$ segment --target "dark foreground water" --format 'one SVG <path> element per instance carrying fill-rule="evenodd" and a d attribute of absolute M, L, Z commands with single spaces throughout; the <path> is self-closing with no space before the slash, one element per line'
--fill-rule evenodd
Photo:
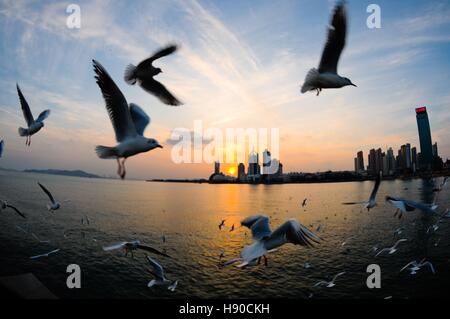
<path fill-rule="evenodd" d="M 436 218 L 423 216 L 420 212 L 413 212 L 400 220 L 393 217 L 394 209 L 383 201 L 386 194 L 427 202 L 433 202 L 432 182 L 423 180 L 401 181 L 383 181 L 378 196 L 379 205 L 369 213 L 358 206 L 342 206 L 340 202 L 365 200 L 371 192 L 373 182 L 351 183 L 275 185 L 264 186 L 151 183 L 145 182 L 74 178 L 0 171 L 0 198 L 13 203 L 28 215 L 26 221 L 7 211 L 0 212 L 0 276 L 33 272 L 56 296 L 64 298 L 177 298 L 189 297 L 212 298 L 254 298 L 258 297 L 317 298 L 448 298 L 450 279 L 450 220 L 443 221 L 436 232 L 427 233 L 428 227 L 436 222 Z M 325 240 L 311 250 L 289 244 L 270 255 L 269 264 L 239 269 L 232 266 L 225 268 L 218 267 L 220 251 L 225 251 L 225 260 L 237 257 L 243 245 L 252 242 L 249 230 L 237 227 L 243 218 L 254 213 L 264 213 L 271 217 L 272 229 L 293 217 L 314 231 L 322 224 L 317 234 Z M 143 252 L 137 252 L 134 259 L 124 256 L 122 251 L 103 252 L 102 245 L 137 239 L 167 252 L 174 258 L 156 257 L 165 268 L 169 279 L 179 279 L 178 288 L 173 293 L 162 287 L 147 288 L 147 284 L 152 278 Z M 437 272 L 434 276 L 425 268 L 414 276 L 399 271 L 407 262 L 425 257 L 433 263 Z M 394 255 L 374 257 L 373 246 L 383 247 L 390 246 L 398 239 L 393 231 L 404 226 L 401 236 L 409 241 L 399 245 L 399 250 Z M 366 285 L 366 267 L 373 263 L 381 265 L 382 289 L 368 289 Z M 69 290 L 66 286 L 66 266 L 74 263 L 81 267 L 82 288 Z M 49 188 L 62 204 L 62 208 L 53 215 L 46 210 L 47 198 L 36 184 L 38 180 Z M 314 288 L 314 283 L 342 271 L 347 273 L 336 281 L 334 288 Z M 439 212 L 450 205 L 449 186 L 439 196 Z M 46 258 L 31 261 L 28 257 L 49 251 L 60 247 L 59 252 Z M 227 219 L 225 228 L 220 232 L 217 226 L 222 218 Z M 304 197 L 308 198 L 306 209 L 301 208 L 300 204 Z M 90 219 L 90 225 L 80 223 L 84 215 Z M 43 241 L 50 239 L 50 243 L 40 243 L 32 233 Z M 305 261 L 312 265 L 308 270 L 303 267 Z M 236 227 L 235 232 L 228 231 L 233 223 Z M 160 239 L 164 233 L 166 237 L 166 244 Z"/>

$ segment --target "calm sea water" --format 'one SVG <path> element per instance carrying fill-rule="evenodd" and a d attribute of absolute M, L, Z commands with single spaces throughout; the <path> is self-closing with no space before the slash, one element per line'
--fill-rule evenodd
<path fill-rule="evenodd" d="M 63 298 L 174 298 L 192 297 L 209 298 L 253 298 L 260 297 L 307 298 L 312 293 L 314 298 L 383 298 L 389 296 L 396 298 L 448 298 L 450 279 L 450 221 L 443 221 L 435 233 L 427 234 L 427 230 L 436 220 L 417 212 L 406 215 L 400 220 L 393 217 L 394 209 L 383 201 L 387 194 L 425 202 L 433 201 L 433 182 L 421 180 L 401 181 L 383 181 L 378 196 L 379 205 L 369 213 L 358 206 L 343 206 L 341 202 L 366 200 L 373 186 L 373 182 L 316 184 L 273 185 L 221 185 L 160 183 L 76 178 L 0 171 L 0 197 L 14 204 L 29 216 L 26 220 L 6 211 L 1 212 L 0 247 L 0 276 L 32 272 L 57 296 Z M 269 264 L 239 269 L 232 266 L 219 268 L 219 254 L 225 252 L 225 260 L 237 257 L 243 245 L 251 243 L 251 236 L 248 229 L 237 227 L 245 216 L 262 212 L 270 216 L 273 229 L 289 218 L 294 218 L 314 231 L 322 224 L 317 234 L 325 240 L 312 249 L 287 244 L 278 251 L 269 255 Z M 125 257 L 122 251 L 104 252 L 102 246 L 136 239 L 165 251 L 173 258 L 155 257 L 165 268 L 168 278 L 180 280 L 176 291 L 172 293 L 165 288 L 147 288 L 147 282 L 152 279 L 144 252 L 136 252 L 135 258 Z M 407 262 L 425 257 L 432 261 L 437 272 L 434 276 L 426 268 L 414 276 L 398 272 Z M 384 247 L 393 245 L 397 239 L 393 231 L 400 227 L 405 227 L 400 237 L 409 241 L 400 245 L 398 252 L 389 256 L 374 257 L 373 246 Z M 69 290 L 66 286 L 66 266 L 74 263 L 81 267 L 82 288 Z M 366 286 L 367 266 L 374 263 L 381 265 L 382 289 L 371 289 Z M 50 189 L 63 207 L 53 215 L 46 210 L 47 198 L 37 185 L 38 180 Z M 313 288 L 318 280 L 327 279 L 342 271 L 347 273 L 336 281 L 334 288 Z M 448 187 L 439 196 L 439 212 L 450 205 L 450 192 Z M 29 260 L 30 256 L 47 252 L 60 247 L 59 252 L 47 258 Z M 226 218 L 226 226 L 221 232 L 217 225 Z M 308 200 L 305 210 L 299 206 L 305 196 Z M 80 223 L 84 215 L 90 219 L 90 225 Z M 306 270 L 303 266 L 306 261 L 313 266 Z M 236 227 L 235 232 L 228 231 L 233 223 Z M 40 243 L 31 233 L 40 239 L 51 243 Z M 161 238 L 164 233 L 167 238 L 164 244 Z"/>

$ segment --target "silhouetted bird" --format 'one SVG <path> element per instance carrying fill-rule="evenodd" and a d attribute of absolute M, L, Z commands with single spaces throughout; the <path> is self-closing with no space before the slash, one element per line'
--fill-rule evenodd
<path fill-rule="evenodd" d="M 40 113 L 37 119 L 35 121 L 29 106 L 27 102 L 20 89 L 18 84 L 16 84 L 17 90 L 19 97 L 23 114 L 27 124 L 27 128 L 19 127 L 18 131 L 20 136 L 26 136 L 26 145 L 31 146 L 31 136 L 38 132 L 44 125 L 44 120 L 49 116 L 50 112 L 48 109 Z"/>
<path fill-rule="evenodd" d="M 155 139 L 143 137 L 143 134 L 145 129 L 150 122 L 150 117 L 138 106 L 132 103 L 128 104 L 125 98 L 120 90 L 100 63 L 93 60 L 94 69 L 96 76 L 97 83 L 101 90 L 105 101 L 106 108 L 114 129 L 118 145 L 114 147 L 97 146 L 96 149 L 97 156 L 103 159 L 116 158 L 118 165 L 118 174 L 123 180 L 126 174 L 125 163 L 126 159 L 137 154 L 150 151 L 156 148 L 163 148 Z M 120 163 L 120 158 L 124 159 Z"/>
<path fill-rule="evenodd" d="M 369 210 L 377 205 L 377 204 L 375 200 L 381 181 L 381 177 L 382 173 L 381 170 L 377 176 L 374 186 L 368 201 L 364 202 L 351 202 L 343 203 L 343 205 L 347 205 L 364 204 L 364 207 L 367 208 L 368 211 L 371 211 Z"/>
<path fill-rule="evenodd" d="M 125 70 L 124 79 L 128 84 L 133 85 L 137 82 L 144 90 L 156 96 L 164 103 L 170 105 L 177 106 L 183 104 L 168 91 L 164 85 L 154 79 L 155 76 L 162 72 L 162 70 L 153 66 L 154 61 L 160 58 L 174 53 L 177 49 L 177 45 L 170 45 L 158 51 L 153 55 L 147 59 L 141 62 L 136 66 L 129 64 Z"/>
<path fill-rule="evenodd" d="M 0 211 L 5 209 L 10 208 L 16 212 L 17 214 L 23 218 L 26 218 L 25 214 L 24 214 L 17 209 L 16 207 L 11 205 L 5 201 L 1 200 L 0 201 Z"/>
<path fill-rule="evenodd" d="M 50 199 L 50 204 L 47 204 L 47 209 L 52 212 L 59 209 L 61 206 L 59 202 L 55 201 L 54 197 L 53 196 L 48 189 L 38 182 L 38 184 L 40 187 Z"/>
<path fill-rule="evenodd" d="M 341 1 L 336 6 L 331 21 L 331 25 L 328 29 L 328 36 L 326 44 L 322 54 L 321 60 L 318 69 L 314 68 L 308 72 L 301 90 L 302 94 L 308 91 L 316 90 L 318 96 L 322 89 L 335 88 L 339 88 L 350 85 L 355 86 L 349 78 L 338 76 L 337 69 L 340 56 L 346 43 L 347 21 L 346 8 L 345 1 Z"/>

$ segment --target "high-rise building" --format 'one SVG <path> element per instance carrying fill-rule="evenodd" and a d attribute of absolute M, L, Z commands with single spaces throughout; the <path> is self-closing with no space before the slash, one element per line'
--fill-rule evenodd
<path fill-rule="evenodd" d="M 252 151 L 249 155 L 248 174 L 249 176 L 253 176 L 260 175 L 259 155 L 259 154 L 254 151 Z"/>
<path fill-rule="evenodd" d="M 394 150 L 390 147 L 387 151 L 386 153 L 386 157 L 388 168 L 387 166 L 388 175 L 392 175 L 395 171 L 396 167 L 395 163 L 395 159 L 393 151 Z"/>
<path fill-rule="evenodd" d="M 356 161 L 357 161 L 356 166 L 356 172 L 360 173 L 364 171 L 365 170 L 364 166 L 364 162 L 363 151 L 359 151 L 357 154 Z"/>
<path fill-rule="evenodd" d="M 437 158 L 439 156 L 438 151 L 438 149 L 437 142 L 433 144 L 432 147 L 432 152 L 433 158 Z"/>
<path fill-rule="evenodd" d="M 368 159 L 368 172 L 371 174 L 376 174 L 376 153 L 375 149 L 371 149 L 369 152 Z"/>
<path fill-rule="evenodd" d="M 381 149 L 382 148 L 380 148 L 376 150 L 375 155 L 375 174 L 379 174 L 380 171 L 383 171 L 383 153 Z"/>
<path fill-rule="evenodd" d="M 359 171 L 358 164 L 356 156 L 354 159 L 354 170 L 357 174 Z"/>
<path fill-rule="evenodd" d="M 413 173 L 414 171 L 415 173 L 418 167 L 418 164 L 417 149 L 418 148 L 414 147 L 411 150 L 411 157 Z"/>
<path fill-rule="evenodd" d="M 218 161 L 216 161 L 214 167 L 214 174 L 220 174 L 220 162 Z"/>
<path fill-rule="evenodd" d="M 238 180 L 241 181 L 245 181 L 246 177 L 245 172 L 245 165 L 242 163 L 241 162 L 238 166 Z"/>
<path fill-rule="evenodd" d="M 264 175 L 271 174 L 270 170 L 272 162 L 271 158 L 271 154 L 269 150 L 265 149 L 263 153 L 263 169 L 262 174 Z"/>
<path fill-rule="evenodd" d="M 421 156 L 420 161 L 422 169 L 431 170 L 432 166 L 432 161 L 433 157 L 431 133 L 428 116 L 426 107 L 416 108 L 416 115 L 420 144 Z"/>

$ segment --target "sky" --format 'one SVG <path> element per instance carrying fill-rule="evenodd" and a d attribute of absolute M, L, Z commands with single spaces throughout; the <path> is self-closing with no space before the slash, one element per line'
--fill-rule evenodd
<path fill-rule="evenodd" d="M 352 170 L 356 151 L 363 150 L 366 158 L 369 149 L 393 147 L 395 152 L 404 142 L 419 147 L 414 108 L 427 105 L 433 141 L 438 143 L 440 156 L 450 158 L 450 90 L 450 3 L 446 1 L 348 1 L 349 26 L 346 46 L 341 57 L 338 71 L 358 86 L 323 91 L 318 98 L 314 93 L 300 94 L 300 88 L 308 69 L 318 66 L 334 1 L 327 0 L 233 0 L 71 1 L 42 1 L 0 0 L 0 137 L 6 144 L 0 167 L 16 169 L 79 169 L 105 176 L 115 176 L 116 161 L 99 159 L 94 152 L 95 145 L 115 145 L 114 135 L 99 88 L 95 82 L 91 59 L 97 59 L 106 68 L 129 102 L 139 104 L 153 120 L 144 135 L 156 139 L 165 147 L 130 158 L 127 162 L 127 176 L 131 178 L 187 178 L 208 177 L 213 169 L 213 164 L 175 164 L 171 155 L 171 132 L 179 127 L 191 131 L 195 121 L 201 120 L 204 128 L 255 128 L 280 129 L 280 157 L 285 172 L 300 171 Z M 185 105 L 170 108 L 138 87 L 127 85 L 123 80 L 124 69 L 130 63 L 137 64 L 168 43 L 180 44 L 179 51 L 154 63 L 165 72 L 157 76 Z M 25 125 L 15 86 L 18 81 L 35 117 L 44 109 L 51 108 L 51 114 L 42 130 L 32 137 L 31 147 L 25 147 L 25 139 L 18 136 L 17 128 Z M 366 24 L 367 5 L 377 3 L 381 9 L 381 29 L 369 29 Z M 68 29 L 66 9 L 71 2 L 81 7 L 81 29 Z"/>

